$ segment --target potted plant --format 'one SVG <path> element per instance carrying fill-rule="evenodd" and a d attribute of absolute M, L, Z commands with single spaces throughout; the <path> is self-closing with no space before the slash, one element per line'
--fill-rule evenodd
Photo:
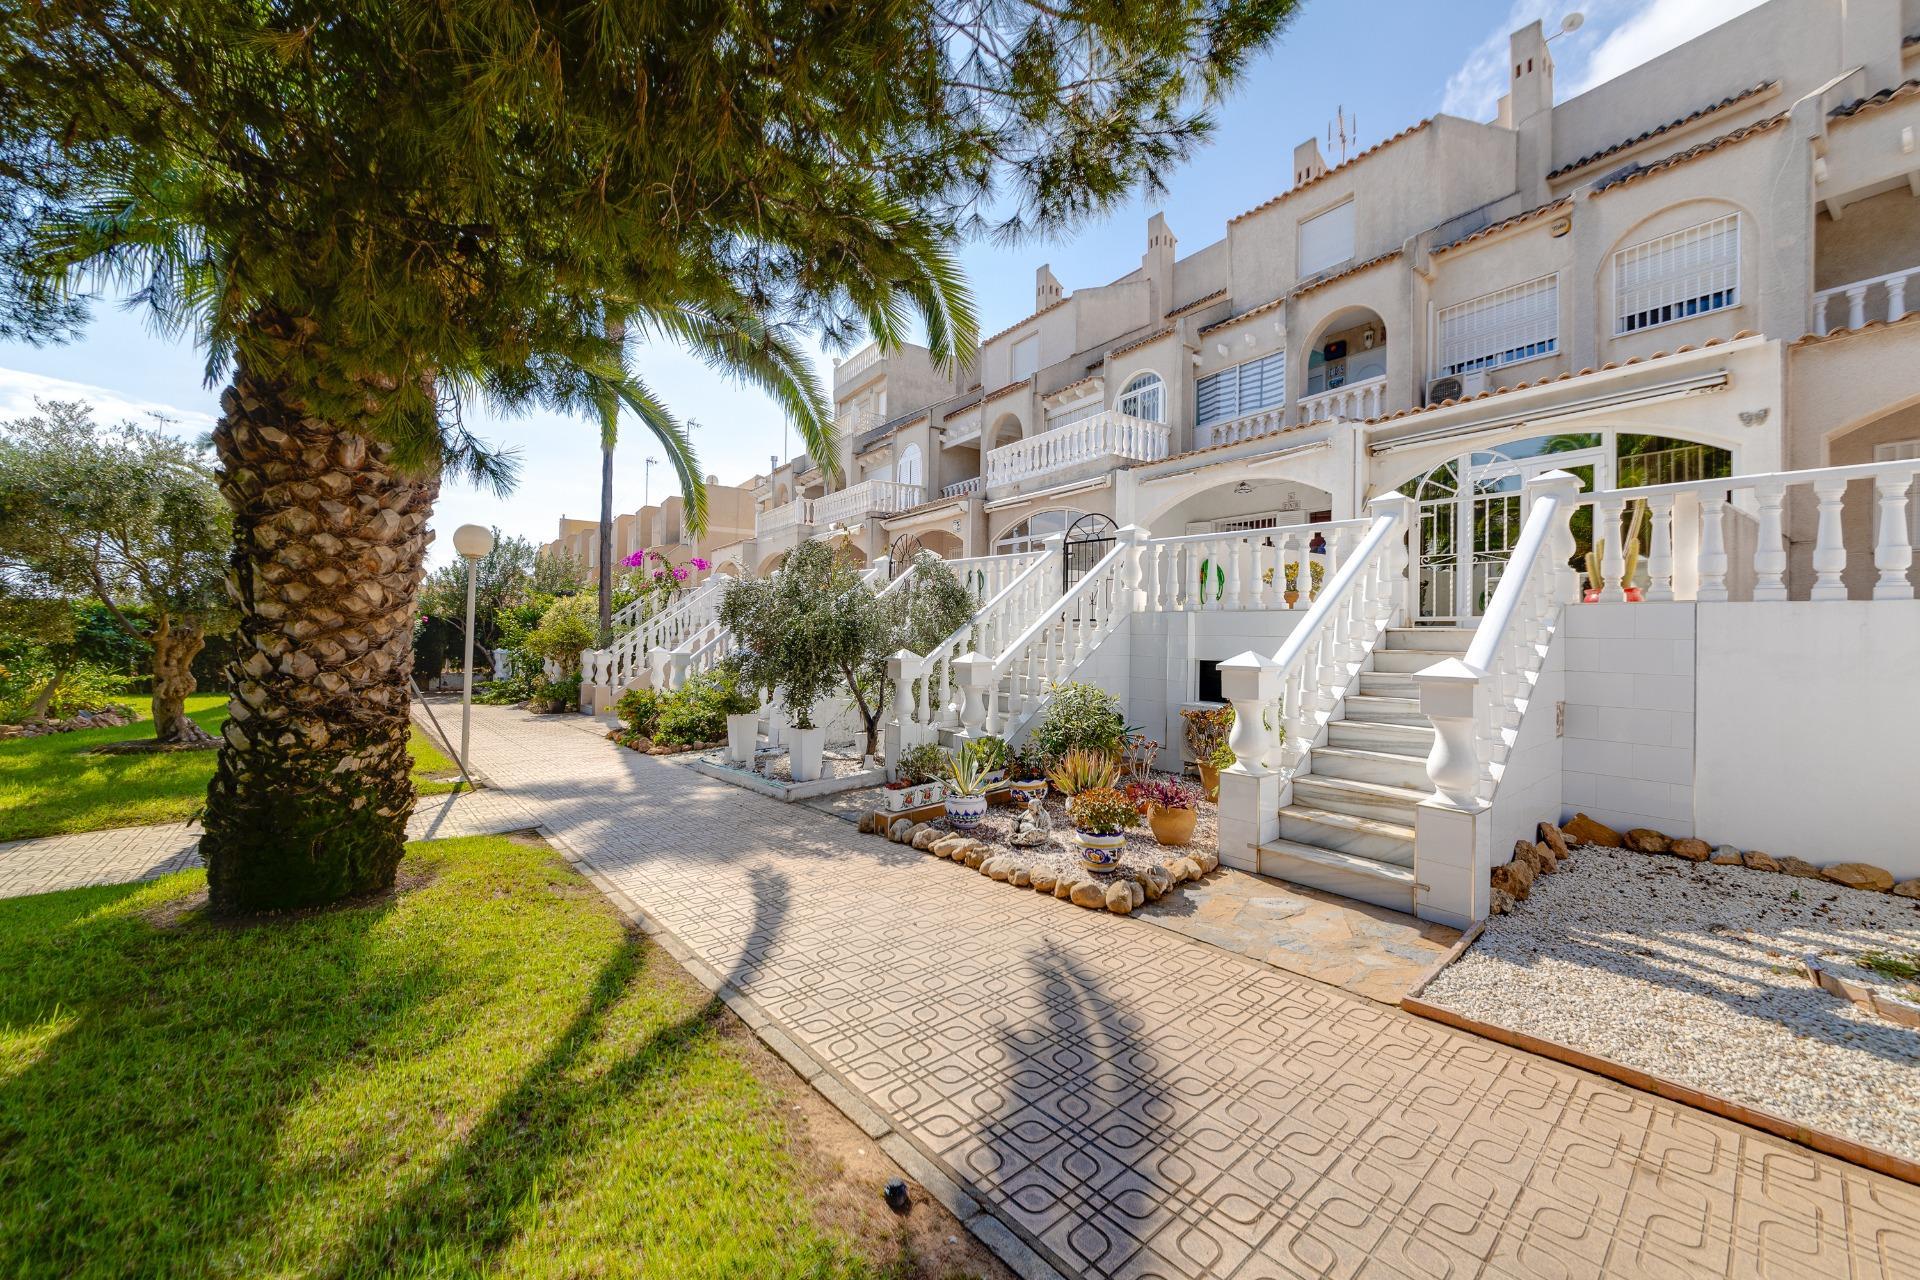
<path fill-rule="evenodd" d="M 725 715 L 728 758 L 735 763 L 752 764 L 757 751 L 760 710 L 758 700 L 740 680 L 735 670 L 723 668 L 716 671 L 714 683 L 714 698 Z"/>
<path fill-rule="evenodd" d="M 1111 755 L 1100 751 L 1081 749 L 1066 752 L 1048 773 L 1048 782 L 1065 797 L 1071 798 L 1083 791 L 1112 787 L 1118 778 L 1118 765 Z"/>
<path fill-rule="evenodd" d="M 1297 604 L 1299 597 L 1298 583 L 1299 569 L 1299 561 L 1286 563 L 1285 570 L 1285 589 L 1283 593 L 1283 599 L 1287 607 L 1291 609 Z"/>
<path fill-rule="evenodd" d="M 1011 757 L 1011 750 L 1005 739 L 995 735 L 986 735 L 972 740 L 972 745 L 981 757 L 987 771 L 986 783 L 989 790 L 997 790 L 1006 780 L 1008 763 Z"/>
<path fill-rule="evenodd" d="M 1125 795 L 1110 787 L 1096 787 L 1078 793 L 1068 802 L 1067 811 L 1075 826 L 1075 838 L 1080 848 L 1083 867 L 1090 871 L 1107 872 L 1117 867 L 1126 832 L 1139 822 L 1139 810 Z"/>
<path fill-rule="evenodd" d="M 1165 846 L 1185 846 L 1191 843 L 1197 820 L 1197 809 L 1201 796 L 1199 789 L 1182 780 L 1169 777 L 1159 777 L 1135 784 L 1134 797 L 1141 806 L 1157 842 Z"/>
<path fill-rule="evenodd" d="M 1199 773 L 1208 799 L 1216 802 L 1218 797 L 1218 771 L 1234 763 L 1235 757 L 1226 743 L 1234 721 L 1234 712 L 1231 706 L 1210 708 L 1193 708 L 1182 711 L 1188 749 Z"/>
<path fill-rule="evenodd" d="M 897 766 L 895 779 L 886 784 L 885 804 L 888 812 L 905 812 L 939 803 L 945 798 L 945 785 L 939 778 L 944 769 L 944 758 L 938 747 L 931 743 L 924 743 L 903 753 Z"/>
<path fill-rule="evenodd" d="M 947 822 L 953 827 L 963 829 L 973 827 L 984 815 L 988 807 L 986 792 L 988 784 L 987 756 L 973 742 L 964 742 L 945 758 L 945 781 L 947 788 L 944 804 Z"/>
<path fill-rule="evenodd" d="M 1044 797 L 1048 788 L 1047 770 L 1044 759 L 1036 747 L 1029 743 L 1014 751 L 1010 756 L 1006 769 L 1009 788 L 1023 807 L 1033 799 Z"/>

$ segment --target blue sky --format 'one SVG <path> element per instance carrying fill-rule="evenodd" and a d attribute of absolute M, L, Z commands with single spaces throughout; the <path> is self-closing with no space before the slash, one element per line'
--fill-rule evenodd
<path fill-rule="evenodd" d="M 1356 118 L 1361 149 L 1437 111 L 1489 120 L 1505 83 L 1505 41 L 1510 30 L 1538 17 L 1552 30 L 1576 7 L 1585 14 L 1583 27 L 1554 41 L 1557 95 L 1564 100 L 1754 5 L 1758 0 L 1346 0 L 1306 0 L 1294 22 L 1218 109 L 1214 141 L 1167 181 L 1163 196 L 1136 199 L 1068 236 L 1006 248 L 972 243 L 962 253 L 985 333 L 995 332 L 1031 311 L 1034 268 L 1047 261 L 1068 290 L 1106 282 L 1138 264 L 1149 214 L 1162 208 L 1186 253 L 1221 237 L 1226 220 L 1286 187 L 1293 146 L 1310 135 L 1323 139 L 1338 107 Z M 0 342 L 0 418 L 30 412 L 36 395 L 89 399 L 108 417 L 161 415 L 183 431 L 205 431 L 217 410 L 217 390 L 204 386 L 202 352 L 152 335 L 143 317 L 102 304 L 81 343 L 41 349 Z M 470 520 L 546 541 L 560 516 L 591 517 L 598 508 L 597 442 L 592 424 L 546 415 L 498 418 L 479 412 L 467 419 L 485 439 L 520 453 L 522 479 L 507 501 L 451 483 L 444 488 L 436 518 L 435 563 L 452 557 L 447 531 Z M 683 417 L 695 420 L 703 469 L 727 483 L 743 479 L 792 447 L 779 414 L 760 393 L 740 388 L 675 349 L 652 347 L 640 354 L 640 371 Z M 672 474 L 663 464 L 646 476 L 650 440 L 632 425 L 616 455 L 616 509 L 629 510 L 664 495 Z M 820 351 L 821 376 L 830 379 L 828 353 Z"/>

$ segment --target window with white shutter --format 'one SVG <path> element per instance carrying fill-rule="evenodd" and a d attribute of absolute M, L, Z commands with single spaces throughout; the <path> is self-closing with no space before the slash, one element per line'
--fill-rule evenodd
<path fill-rule="evenodd" d="M 1737 305 L 1739 301 L 1739 216 L 1734 214 L 1621 249 L 1615 255 L 1616 336 Z"/>
<path fill-rule="evenodd" d="M 1550 276 L 1478 297 L 1441 310 L 1437 317 L 1439 352 L 1437 377 L 1514 363 L 1557 351 L 1558 321 L 1557 276 Z"/>
<path fill-rule="evenodd" d="M 1352 259 L 1355 254 L 1355 203 L 1350 200 L 1299 224 L 1298 276 L 1303 278 Z"/>
<path fill-rule="evenodd" d="M 1279 352 L 1200 378 L 1196 385 L 1196 418 L 1200 426 L 1235 418 L 1285 403 L 1285 352 Z"/>
<path fill-rule="evenodd" d="M 1010 380 L 1016 382 L 1033 375 L 1037 371 L 1038 351 L 1038 335 L 1034 334 L 1023 338 L 1014 343 L 1010 352 Z"/>

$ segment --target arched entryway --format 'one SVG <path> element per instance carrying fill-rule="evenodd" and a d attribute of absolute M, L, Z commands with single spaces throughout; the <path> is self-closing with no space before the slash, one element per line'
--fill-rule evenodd
<path fill-rule="evenodd" d="M 1732 474 L 1732 452 L 1720 447 L 1650 433 L 1605 429 L 1531 437 L 1460 455 L 1403 484 L 1399 491 L 1415 500 L 1414 569 L 1416 576 L 1416 620 L 1421 623 L 1474 626 L 1491 598 L 1524 524 L 1523 493 L 1526 482 L 1549 471 L 1563 470 L 1579 478 L 1583 492 L 1715 478 Z M 1588 553 L 1595 549 L 1592 507 L 1581 507 L 1571 521 L 1577 550 L 1571 564 L 1585 578 Z M 1638 504 L 1630 502 L 1617 535 L 1637 541 L 1641 553 L 1635 571 L 1643 575 L 1651 533 Z"/>

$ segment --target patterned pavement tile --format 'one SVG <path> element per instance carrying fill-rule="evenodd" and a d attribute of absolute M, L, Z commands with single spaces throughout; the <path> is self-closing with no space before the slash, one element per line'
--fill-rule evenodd
<path fill-rule="evenodd" d="M 607 745 L 592 721 L 476 707 L 475 756 L 494 788 L 415 818 L 422 834 L 542 825 L 732 986 L 1064 1274 L 1115 1280 L 1278 1280 L 1282 1277 L 1588 1277 L 1643 1276 L 1920 1278 L 1920 1190 L 1606 1080 L 1455 1031 L 1151 925 L 1015 891 L 906 849 L 855 835 L 845 823 Z M 0 846 L 0 894 L 139 877 L 192 853 L 192 834 L 177 827 Z"/>

